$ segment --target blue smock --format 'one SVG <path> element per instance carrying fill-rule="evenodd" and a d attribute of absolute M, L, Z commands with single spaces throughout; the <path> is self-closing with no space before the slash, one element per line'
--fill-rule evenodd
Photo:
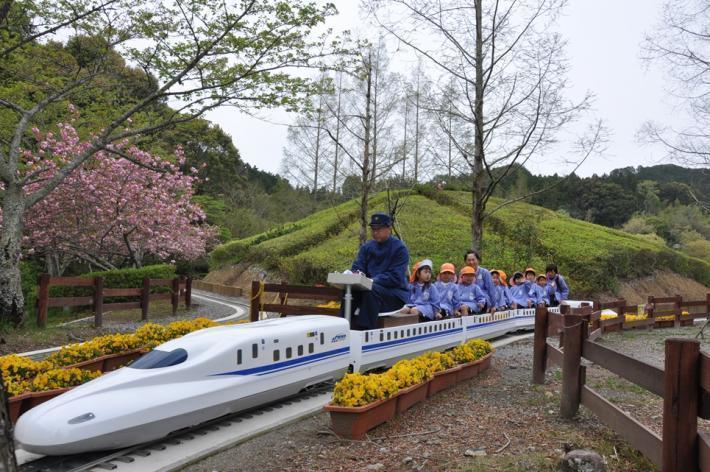
<path fill-rule="evenodd" d="M 481 289 L 483 293 L 486 298 L 486 302 L 489 307 L 493 306 L 495 302 L 495 294 L 496 292 L 492 277 L 489 271 L 484 268 L 479 266 L 475 273 L 474 283 Z"/>
<path fill-rule="evenodd" d="M 506 309 L 512 305 L 512 300 L 509 291 L 508 287 L 503 285 L 495 285 L 496 294 L 495 301 L 495 305 L 494 305 L 496 309 Z"/>
<path fill-rule="evenodd" d="M 407 306 L 416 307 L 423 316 L 433 321 L 440 308 L 439 305 L 440 298 L 439 293 L 434 283 L 422 284 L 424 283 L 415 282 L 410 284 L 409 289 L 409 298 Z"/>
<path fill-rule="evenodd" d="M 567 300 L 569 295 L 569 288 L 565 280 L 561 275 L 557 274 L 555 277 L 551 278 L 548 277 L 547 288 L 548 298 L 552 295 L 554 295 L 558 303 L 562 301 Z"/>
<path fill-rule="evenodd" d="M 531 285 L 530 294 L 534 298 L 535 304 L 539 304 L 543 303 L 547 306 L 549 306 L 550 302 L 548 294 L 546 287 L 542 287 L 536 283 Z"/>
<path fill-rule="evenodd" d="M 379 243 L 371 239 L 361 246 L 356 259 L 353 263 L 351 269 L 353 271 L 360 271 L 373 280 L 373 291 L 384 292 L 397 298 L 404 304 L 408 299 L 408 285 L 406 276 L 409 260 L 408 249 L 402 241 L 391 236 L 385 242 Z"/>
<path fill-rule="evenodd" d="M 529 295 L 530 290 L 526 284 L 521 284 L 512 286 L 509 291 L 512 302 L 518 305 L 518 308 L 528 308 L 528 301 L 532 302 L 534 305 L 536 300 Z"/>
<path fill-rule="evenodd" d="M 480 304 L 484 304 L 487 303 L 487 297 L 478 285 L 472 282 L 470 285 L 459 284 L 458 287 L 458 295 L 457 293 L 459 303 L 457 307 L 458 308 L 464 305 L 468 306 L 471 312 L 478 313 L 482 311 Z"/>
<path fill-rule="evenodd" d="M 449 282 L 437 281 L 435 285 L 440 296 L 439 306 L 450 316 L 451 316 L 459 304 L 458 297 L 458 285 L 454 282 Z"/>

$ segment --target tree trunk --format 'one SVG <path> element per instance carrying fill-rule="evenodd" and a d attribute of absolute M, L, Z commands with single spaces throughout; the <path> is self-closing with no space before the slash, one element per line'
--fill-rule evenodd
<path fill-rule="evenodd" d="M 360 228 L 359 241 L 360 245 L 365 243 L 367 235 L 367 214 L 369 203 L 369 195 L 371 183 L 369 178 L 370 166 L 370 145 L 371 123 L 371 101 L 372 69 L 371 58 L 368 54 L 367 73 L 366 107 L 364 124 L 365 122 L 364 144 L 362 168 L 362 180 L 360 210 Z"/>
<path fill-rule="evenodd" d="M 2 430 L 0 437 L 0 471 L 17 472 L 17 467 L 14 444 L 12 432 L 12 426 L 9 415 L 7 398 L 8 398 L 4 383 L 4 380 L 0 374 L 0 427 Z"/>
<path fill-rule="evenodd" d="M 25 208 L 24 198 L 21 187 L 10 182 L 6 189 L 2 206 L 3 210 L 2 231 L 0 235 L 0 320 L 11 323 L 15 326 L 21 326 L 24 321 L 24 300 L 21 288 L 21 277 L 20 266 L 23 217 Z"/>
<path fill-rule="evenodd" d="M 484 210 L 483 193 L 483 185 L 484 173 L 483 164 L 484 160 L 483 139 L 483 56 L 482 44 L 483 42 L 482 33 L 482 0 L 475 0 L 476 29 L 476 45 L 475 90 L 474 151 L 474 166 L 472 176 L 472 219 L 471 224 L 472 248 L 477 251 L 481 251 L 483 240 L 483 214 Z"/>
<path fill-rule="evenodd" d="M 409 99 L 405 95 L 405 103 L 404 126 L 404 135 L 403 146 L 402 169 L 402 180 L 406 182 L 406 170 L 407 148 L 407 140 L 408 118 L 408 109 Z"/>
<path fill-rule="evenodd" d="M 320 150 L 321 134 L 323 126 L 323 92 L 320 93 L 318 111 L 316 116 L 317 124 L 316 141 L 314 174 L 313 187 L 313 193 L 314 197 L 317 196 L 318 186 L 319 173 L 320 161 Z"/>
<path fill-rule="evenodd" d="M 337 190 L 337 181 L 338 167 L 339 151 L 340 147 L 339 145 L 341 110 L 342 81 L 342 72 L 340 72 L 338 84 L 338 95 L 337 104 L 336 121 L 335 144 L 334 158 L 333 171 L 333 176 L 332 191 L 334 195 Z"/>
<path fill-rule="evenodd" d="M 414 164 L 414 182 L 417 183 L 418 181 L 419 167 L 419 141 L 420 137 L 419 132 L 419 125 L 420 103 L 420 70 L 418 67 L 417 72 L 417 85 L 415 99 L 415 141 Z"/>

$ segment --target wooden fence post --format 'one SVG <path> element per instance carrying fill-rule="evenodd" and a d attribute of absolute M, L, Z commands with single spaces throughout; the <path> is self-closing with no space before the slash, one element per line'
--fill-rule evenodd
<path fill-rule="evenodd" d="M 172 291 L 171 295 L 172 311 L 172 315 L 175 316 L 177 315 L 178 304 L 179 300 L 180 282 L 179 277 L 175 277 L 172 281 Z"/>
<path fill-rule="evenodd" d="M 675 313 L 674 322 L 674 327 L 676 328 L 680 327 L 681 323 L 682 309 L 681 304 L 682 306 L 682 297 L 683 296 L 675 294 L 674 309 Z"/>
<path fill-rule="evenodd" d="M 187 277 L 185 283 L 185 304 L 188 309 L 191 307 L 191 303 L 192 281 L 192 277 Z"/>
<path fill-rule="evenodd" d="M 618 308 L 619 314 L 618 312 L 618 316 L 621 320 L 621 329 L 619 330 L 623 331 L 623 327 L 626 322 L 626 308 L 627 302 L 625 298 L 619 299 L 619 301 L 624 303 L 622 303 Z"/>
<path fill-rule="evenodd" d="M 93 302 L 94 306 L 95 327 L 102 327 L 103 303 L 103 291 L 104 277 L 94 277 L 94 298 Z"/>
<path fill-rule="evenodd" d="M 538 305 L 535 312 L 534 344 L 533 361 L 533 384 L 544 384 L 546 365 L 546 359 L 547 349 L 546 345 L 548 326 L 548 312 L 546 307 Z"/>
<path fill-rule="evenodd" d="M 259 320 L 259 309 L 261 301 L 260 286 L 260 282 L 255 280 L 252 283 L 251 289 L 250 312 L 250 321 L 254 322 Z"/>
<path fill-rule="evenodd" d="M 38 297 L 37 320 L 38 327 L 42 328 L 46 327 L 48 311 L 49 285 L 50 276 L 47 274 L 41 274 L 38 278 Z"/>
<path fill-rule="evenodd" d="M 563 354 L 561 406 L 560 409 L 562 418 L 569 419 L 574 417 L 579 408 L 581 393 L 581 385 L 582 381 L 581 372 L 581 360 L 583 336 L 587 322 L 581 316 L 573 315 L 566 315 L 564 318 L 564 331 Z"/>
<path fill-rule="evenodd" d="M 663 448 L 662 457 L 662 471 L 667 472 L 681 472 L 698 470 L 698 451 L 697 428 L 700 351 L 699 341 L 681 338 L 670 338 L 665 340 L 665 380 L 662 443 Z"/>
<path fill-rule="evenodd" d="M 143 280 L 141 295 L 141 320 L 148 320 L 149 312 L 150 290 L 150 278 L 146 276 Z"/>

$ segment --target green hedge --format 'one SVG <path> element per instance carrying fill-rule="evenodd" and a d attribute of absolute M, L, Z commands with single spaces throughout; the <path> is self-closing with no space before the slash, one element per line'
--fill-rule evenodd
<path fill-rule="evenodd" d="M 104 278 L 104 288 L 141 288 L 143 285 L 143 279 L 147 277 L 153 279 L 172 279 L 176 277 L 175 266 L 167 264 L 159 264 L 147 266 L 140 268 L 131 268 L 103 271 L 99 271 L 82 274 L 77 277 L 84 277 L 91 278 L 100 276 Z M 89 296 L 93 294 L 93 287 L 50 287 L 50 297 Z M 169 290 L 165 287 L 153 287 L 150 293 L 155 293 Z M 116 302 L 125 299 L 125 297 L 111 297 L 107 302 Z"/>

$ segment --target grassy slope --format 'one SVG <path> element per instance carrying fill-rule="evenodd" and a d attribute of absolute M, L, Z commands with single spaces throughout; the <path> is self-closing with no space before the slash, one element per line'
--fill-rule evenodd
<path fill-rule="evenodd" d="M 519 203 L 500 209 L 487 224 L 483 246 L 484 267 L 501 268 L 509 274 L 530 265 L 541 270 L 548 261 L 555 261 L 571 281 L 576 296 L 615 289 L 617 280 L 651 274 L 656 269 L 667 268 L 710 286 L 710 262 L 691 258 L 657 243 L 620 231 L 573 219 L 533 205 Z M 328 271 L 346 269 L 356 254 L 358 227 L 356 202 L 348 203 L 316 213 L 296 223 L 243 240 L 232 241 L 214 250 L 210 261 L 214 268 L 241 262 L 254 262 L 268 269 L 283 273 L 286 279 L 294 283 L 323 282 Z M 408 246 L 413 261 L 431 257 L 436 265 L 449 260 L 459 265 L 464 251 L 470 244 L 470 195 L 464 191 L 409 195 L 398 217 L 398 229 Z M 385 208 L 386 197 L 380 193 L 371 201 L 371 211 Z M 520 222 L 525 222 L 533 229 L 523 233 L 526 242 L 521 241 Z M 493 200 L 489 204 L 490 209 L 500 202 Z"/>

